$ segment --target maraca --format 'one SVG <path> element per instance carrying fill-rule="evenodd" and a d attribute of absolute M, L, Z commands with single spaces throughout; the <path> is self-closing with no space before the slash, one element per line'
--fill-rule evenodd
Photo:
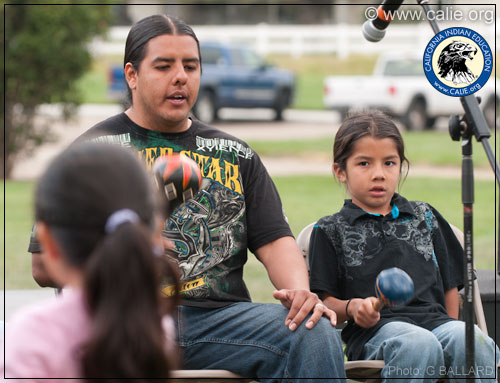
<path fill-rule="evenodd" d="M 375 310 L 380 311 L 384 305 L 392 306 L 394 305 L 408 302 L 414 296 L 414 284 L 410 276 L 404 271 L 396 267 L 386 269 L 380 272 L 376 279 L 375 288 L 375 292 L 378 299 L 374 306 Z"/>
<path fill-rule="evenodd" d="M 170 155 L 165 155 L 157 158 L 153 165 L 153 171 L 158 187 L 163 191 L 165 196 L 169 203 L 171 212 L 179 206 L 193 197 L 201 189 L 202 178 L 200 170 L 195 161 L 184 155 L 174 153 Z"/>

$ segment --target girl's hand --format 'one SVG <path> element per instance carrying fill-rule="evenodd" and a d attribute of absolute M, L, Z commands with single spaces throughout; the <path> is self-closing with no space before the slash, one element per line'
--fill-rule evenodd
<path fill-rule="evenodd" d="M 369 297 L 364 299 L 353 299 L 349 306 L 349 313 L 354 319 L 355 323 L 364 328 L 369 328 L 374 326 L 380 319 L 380 313 L 375 310 L 374 306 L 377 301 L 377 297 Z"/>

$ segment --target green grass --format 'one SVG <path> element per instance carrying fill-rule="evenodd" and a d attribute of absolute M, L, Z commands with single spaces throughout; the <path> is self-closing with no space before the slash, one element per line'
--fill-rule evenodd
<path fill-rule="evenodd" d="M 320 74 L 301 74 L 297 76 L 295 94 L 292 106 L 292 108 L 299 109 L 326 109 L 323 104 L 323 92 L 322 94 L 324 76 Z"/>
<path fill-rule="evenodd" d="M 404 132 L 403 137 L 410 161 L 417 163 L 422 163 L 434 165 L 460 165 L 462 160 L 461 143 L 452 140 L 447 132 Z M 482 167 L 490 166 L 484 150 L 480 143 L 473 139 L 473 160 L 475 165 Z M 489 141 L 492 148 L 495 144 L 495 138 L 493 135 Z"/>
<path fill-rule="evenodd" d="M 323 75 L 367 75 L 372 73 L 378 55 L 352 55 L 346 58 L 340 58 L 333 54 L 314 54 L 304 55 L 300 57 L 294 58 L 288 55 L 280 55 L 274 54 L 266 57 L 266 60 L 279 67 L 288 69 L 296 74 L 313 73 Z"/>
<path fill-rule="evenodd" d="M 449 165 L 460 166 L 462 161 L 461 146 L 460 142 L 452 141 L 447 132 L 403 132 L 403 137 L 405 144 L 407 155 L 411 164 L 423 164 L 444 166 Z M 255 141 L 248 142 L 257 153 L 262 156 L 273 157 L 290 156 L 292 152 L 294 157 L 301 157 L 305 158 L 313 156 L 316 158 L 320 156 L 331 160 L 333 156 L 332 153 L 333 142 L 334 138 L 333 133 L 331 138 L 321 138 L 306 140 Z M 484 167 L 488 167 L 489 163 L 481 144 L 477 143 L 474 138 L 473 148 L 474 148 L 473 158 L 475 166 Z M 494 146 L 494 136 L 490 140 L 490 145 Z"/>
<path fill-rule="evenodd" d="M 77 81 L 77 88 L 81 95 L 82 101 L 84 103 L 95 103 L 102 104 L 113 103 L 114 101 L 109 98 L 107 93 L 108 81 L 108 72 L 111 67 L 115 65 L 120 65 L 123 58 L 112 56 L 107 57 L 105 56 L 94 60 L 89 71 Z"/>
<path fill-rule="evenodd" d="M 7 181 L 5 185 L 5 267 L 6 278 L 5 283 L 7 289 L 19 289 L 36 288 L 37 284 L 33 280 L 31 274 L 31 257 L 27 251 L 31 229 L 33 222 L 33 196 L 34 182 L 15 182 Z"/>
<path fill-rule="evenodd" d="M 299 58 L 294 58 L 284 55 L 269 55 L 266 60 L 281 68 L 287 69 L 293 72 L 296 76 L 296 86 L 294 102 L 292 107 L 299 109 L 324 109 L 323 100 L 323 81 L 326 76 L 333 75 L 368 75 L 372 73 L 377 56 L 372 55 L 366 56 L 353 55 L 345 59 L 341 59 L 334 55 L 330 54 L 318 54 L 314 55 L 306 55 Z"/>
<path fill-rule="evenodd" d="M 90 103 L 103 104 L 112 103 L 112 102 L 107 95 L 107 82 L 108 84 L 107 74 L 105 66 L 98 62 L 94 62 L 92 71 L 86 73 L 82 78 L 77 81 L 77 88 L 81 95 L 83 103 Z"/>
<path fill-rule="evenodd" d="M 31 259 L 27 250 L 33 217 L 32 204 L 33 182 L 23 182 L 7 181 L 6 186 L 6 225 L 5 229 L 6 249 L 6 288 L 11 289 L 21 289 L 38 288 L 31 276 Z M 302 228 L 323 216 L 331 214 L 340 209 L 346 196 L 344 189 L 329 176 L 283 176 L 274 178 L 293 232 L 296 237 Z M 495 251 L 494 214 L 495 186 L 493 181 L 476 181 L 475 188 L 474 221 L 474 237 L 475 267 L 479 269 L 493 269 L 495 265 Z M 412 178 L 403 183 L 400 192 L 409 199 L 417 199 L 429 202 L 442 213 L 450 222 L 462 229 L 462 208 L 460 194 L 460 180 L 425 178 Z M 269 281 L 266 271 L 253 255 L 249 253 L 249 261 L 245 269 L 245 279 L 254 301 L 272 302 L 273 287 Z"/>
<path fill-rule="evenodd" d="M 340 209 L 346 196 L 343 188 L 332 177 L 324 176 L 282 176 L 273 178 L 281 196 L 283 204 L 293 232 L 296 237 L 302 228 L 309 224 L 326 215 L 332 214 Z M 493 269 L 495 265 L 495 212 L 493 207 L 495 199 L 495 186 L 493 181 L 476 181 L 475 186 L 474 223 L 474 260 L 476 269 Z M 460 180 L 421 178 L 407 179 L 399 191 L 407 198 L 411 200 L 422 200 L 430 203 L 451 223 L 463 230 L 463 217 L 462 213 Z M 273 302 L 272 293 L 274 288 L 269 281 L 265 269 L 253 255 L 249 253 L 249 261 L 245 268 L 245 279 L 254 301 L 267 302 Z"/>

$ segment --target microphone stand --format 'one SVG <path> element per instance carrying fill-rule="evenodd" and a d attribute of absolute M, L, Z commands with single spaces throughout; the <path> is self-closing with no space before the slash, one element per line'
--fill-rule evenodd
<path fill-rule="evenodd" d="M 465 300 L 464 304 L 465 322 L 465 349 L 467 378 L 474 378 L 475 355 L 474 336 L 474 309 L 473 305 L 474 295 L 474 288 L 473 284 L 474 276 L 473 251 L 473 214 L 474 192 L 474 181 L 472 157 L 472 135 L 476 136 L 476 140 L 482 143 L 498 184 L 500 187 L 500 169 L 488 140 L 491 134 L 483 114 L 480 109 L 478 99 L 472 94 L 460 98 L 465 114 L 461 120 L 456 116 L 450 116 L 450 137 L 456 141 L 462 139 L 462 199 L 464 215 L 464 284 Z M 430 11 L 428 0 L 417 0 L 418 5 L 422 6 L 427 16 Z M 433 30 L 436 35 L 440 30 L 434 17 L 427 18 Z"/>

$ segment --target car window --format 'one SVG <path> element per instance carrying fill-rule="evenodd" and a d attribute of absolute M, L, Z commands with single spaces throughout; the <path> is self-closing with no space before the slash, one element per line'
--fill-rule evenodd
<path fill-rule="evenodd" d="M 240 66 L 244 67 L 257 68 L 261 66 L 262 62 L 261 58 L 251 51 L 246 49 L 232 49 L 230 52 L 232 62 L 234 66 Z"/>
<path fill-rule="evenodd" d="M 200 50 L 202 59 L 202 64 L 215 65 L 223 65 L 225 62 L 224 58 L 222 57 L 219 49 L 215 48 L 202 47 Z"/>
<path fill-rule="evenodd" d="M 259 68 L 262 64 L 262 59 L 258 56 L 252 51 L 248 50 L 242 50 L 242 55 L 247 66 L 254 68 Z"/>
<path fill-rule="evenodd" d="M 423 65 L 421 60 L 406 59 L 408 60 L 391 60 L 387 61 L 384 71 L 384 75 L 395 76 L 423 76 Z"/>

